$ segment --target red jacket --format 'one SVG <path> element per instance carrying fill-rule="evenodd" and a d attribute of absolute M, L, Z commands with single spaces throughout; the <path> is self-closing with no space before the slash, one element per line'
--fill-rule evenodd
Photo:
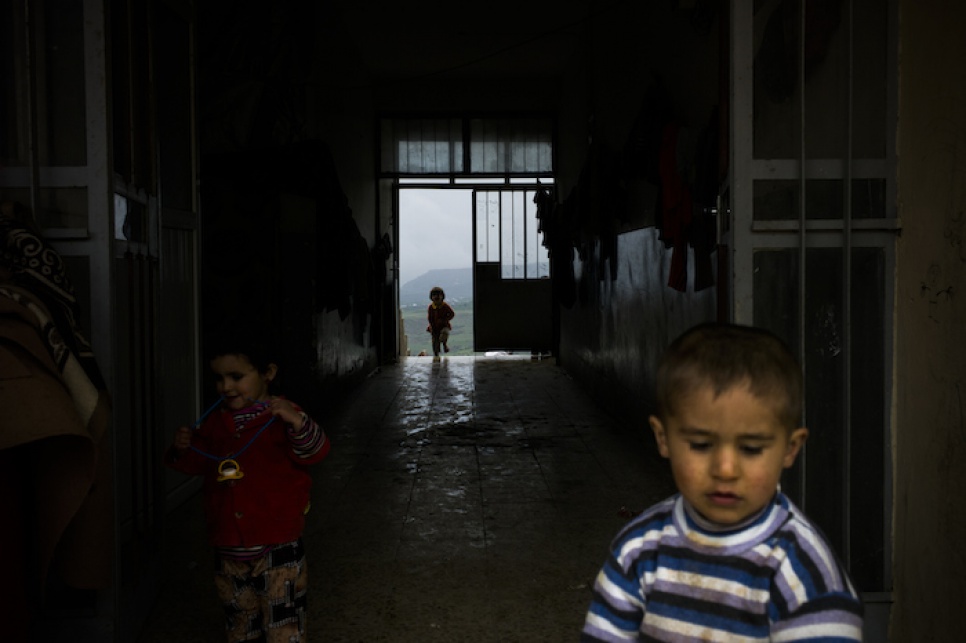
<path fill-rule="evenodd" d="M 437 335 L 444 328 L 452 328 L 450 321 L 455 317 L 455 313 L 449 304 L 444 301 L 440 303 L 438 308 L 433 304 L 429 304 L 427 314 L 429 325 L 427 330 Z"/>
<path fill-rule="evenodd" d="M 249 444 L 253 437 L 273 416 L 265 413 L 251 420 L 237 433 L 232 412 L 220 410 L 211 415 L 194 433 L 191 446 L 220 459 L 240 451 L 236 459 L 243 476 L 238 480 L 218 481 L 218 461 L 190 449 L 180 454 L 172 447 L 165 455 L 165 464 L 188 475 L 204 475 L 204 501 L 209 541 L 216 547 L 254 546 L 285 543 L 295 540 L 302 535 L 309 503 L 311 480 L 307 467 L 322 460 L 328 453 L 330 446 L 327 437 L 315 453 L 303 458 L 293 448 L 289 438 L 290 426 L 278 418 Z"/>

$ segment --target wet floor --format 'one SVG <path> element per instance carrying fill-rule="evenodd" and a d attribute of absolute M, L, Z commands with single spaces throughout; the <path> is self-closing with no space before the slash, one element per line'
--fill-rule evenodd
<path fill-rule="evenodd" d="M 409 358 L 371 375 L 326 423 L 333 447 L 329 457 L 314 468 L 313 506 L 305 534 L 309 569 L 309 640 L 359 642 L 576 641 L 590 597 L 590 588 L 610 541 L 629 515 L 670 494 L 672 487 L 666 464 L 657 456 L 645 418 L 623 422 L 596 405 L 552 359 L 502 358 Z M 211 585 L 209 557 L 202 530 L 199 498 L 194 497 L 170 516 L 166 551 L 168 576 L 140 643 L 221 641 L 221 615 Z"/>

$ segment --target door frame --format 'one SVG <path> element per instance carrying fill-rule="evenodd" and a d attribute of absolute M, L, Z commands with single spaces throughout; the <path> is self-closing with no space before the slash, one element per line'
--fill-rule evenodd
<path fill-rule="evenodd" d="M 848 567 L 852 558 L 850 514 L 854 505 L 862 502 L 849 487 L 853 366 L 851 355 L 853 335 L 864 331 L 852 328 L 851 299 L 853 250 L 860 248 L 881 249 L 883 260 L 882 285 L 884 316 L 881 349 L 883 368 L 882 413 L 882 442 L 884 478 L 882 484 L 883 521 L 880 527 L 885 551 L 882 557 L 883 586 L 861 592 L 866 606 L 866 633 L 886 632 L 892 599 L 892 454 L 890 444 L 893 431 L 894 349 L 896 238 L 901 225 L 896 217 L 895 125 L 897 121 L 897 4 L 890 0 L 887 27 L 885 157 L 880 159 L 809 159 L 805 157 L 805 90 L 804 55 L 799 52 L 800 157 L 796 159 L 756 159 L 754 155 L 754 92 L 755 0 L 735 0 L 730 3 L 729 47 L 729 138 L 728 175 L 719 192 L 719 236 L 730 270 L 721 277 L 729 283 L 721 289 L 719 307 L 731 322 L 753 325 L 760 321 L 755 317 L 755 253 L 778 248 L 798 254 L 798 344 L 792 347 L 802 364 L 806 365 L 806 319 L 812 312 L 806 299 L 806 255 L 817 248 L 841 248 L 843 311 L 844 370 L 841 415 L 845 432 L 844 479 L 846 483 L 840 498 L 845 535 L 844 551 L 839 552 Z M 797 219 L 777 221 L 755 220 L 754 181 L 780 179 L 797 181 L 799 197 Z M 843 216 L 839 219 L 806 219 L 807 180 L 840 179 L 844 185 Z M 885 180 L 885 216 L 868 219 L 852 219 L 850 198 L 853 179 L 880 177 Z M 808 514 L 806 466 L 800 461 L 795 470 L 802 497 L 794 498 Z M 852 48 L 852 25 L 843 23 L 839 29 L 848 29 L 848 47 Z M 804 25 L 804 3 L 800 3 L 799 25 Z M 851 24 L 852 0 L 844 3 Z M 849 116 L 848 135 L 851 142 L 852 122 Z M 798 42 L 805 42 L 803 26 Z M 850 97 L 853 76 L 849 69 Z M 799 459 L 808 458 L 807 448 Z"/>

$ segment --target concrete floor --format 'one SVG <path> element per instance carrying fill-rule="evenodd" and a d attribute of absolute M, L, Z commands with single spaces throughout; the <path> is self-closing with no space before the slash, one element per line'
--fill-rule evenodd
<path fill-rule="evenodd" d="M 628 516 L 672 492 L 669 470 L 657 454 L 644 417 L 629 426 L 595 405 L 555 361 L 504 356 L 495 358 L 409 358 L 372 375 L 325 424 L 333 444 L 331 455 L 314 469 L 314 499 L 305 536 L 309 568 L 309 640 L 360 642 L 574 641 L 578 637 L 590 596 L 590 587 L 611 540 Z M 194 497 L 169 517 L 164 587 L 139 643 L 188 643 L 222 641 L 220 611 L 212 590 L 209 553 L 204 542 L 199 498 Z"/>

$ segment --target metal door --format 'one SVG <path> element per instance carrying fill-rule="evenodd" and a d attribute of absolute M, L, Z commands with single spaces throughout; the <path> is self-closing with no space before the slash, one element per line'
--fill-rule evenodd
<path fill-rule="evenodd" d="M 552 350 L 552 288 L 548 254 L 543 245 L 534 197 L 538 192 L 533 188 L 474 189 L 473 203 L 474 351 L 494 350 L 546 352 Z"/>
<path fill-rule="evenodd" d="M 39 2 L 10 3 L 1 13 L 17 37 L 2 44 L 12 72 L 4 81 L 12 102 L 0 118 L 7 131 L 20 134 L 0 141 L 0 153 L 6 166 L 0 176 L 4 198 L 28 204 L 42 233 L 63 257 L 81 312 L 81 319 L 112 402 L 110 429 L 98 459 L 112 469 L 113 514 L 97 519 L 102 546 L 87 554 L 110 556 L 113 580 L 90 591 L 61 586 L 55 578 L 48 583 L 45 611 L 35 634 L 38 640 L 134 640 L 160 584 L 162 528 L 168 484 L 160 467 L 160 456 L 170 437 L 170 427 L 197 415 L 199 380 L 197 365 L 197 210 L 194 127 L 191 17 L 163 3 L 112 3 L 109 13 L 106 0 L 64 0 L 54 8 Z"/>
<path fill-rule="evenodd" d="M 891 494 L 890 423 L 896 214 L 894 141 L 896 117 L 896 10 L 893 2 L 850 0 L 827 3 L 793 0 L 737 0 L 731 3 L 730 54 L 731 84 L 729 177 L 719 204 L 722 241 L 729 250 L 731 269 L 727 306 L 733 321 L 766 327 L 782 336 L 798 353 L 806 375 L 806 425 L 811 429 L 806 451 L 783 485 L 796 502 L 818 523 L 843 558 L 867 603 L 868 628 L 885 627 L 891 586 Z"/>

